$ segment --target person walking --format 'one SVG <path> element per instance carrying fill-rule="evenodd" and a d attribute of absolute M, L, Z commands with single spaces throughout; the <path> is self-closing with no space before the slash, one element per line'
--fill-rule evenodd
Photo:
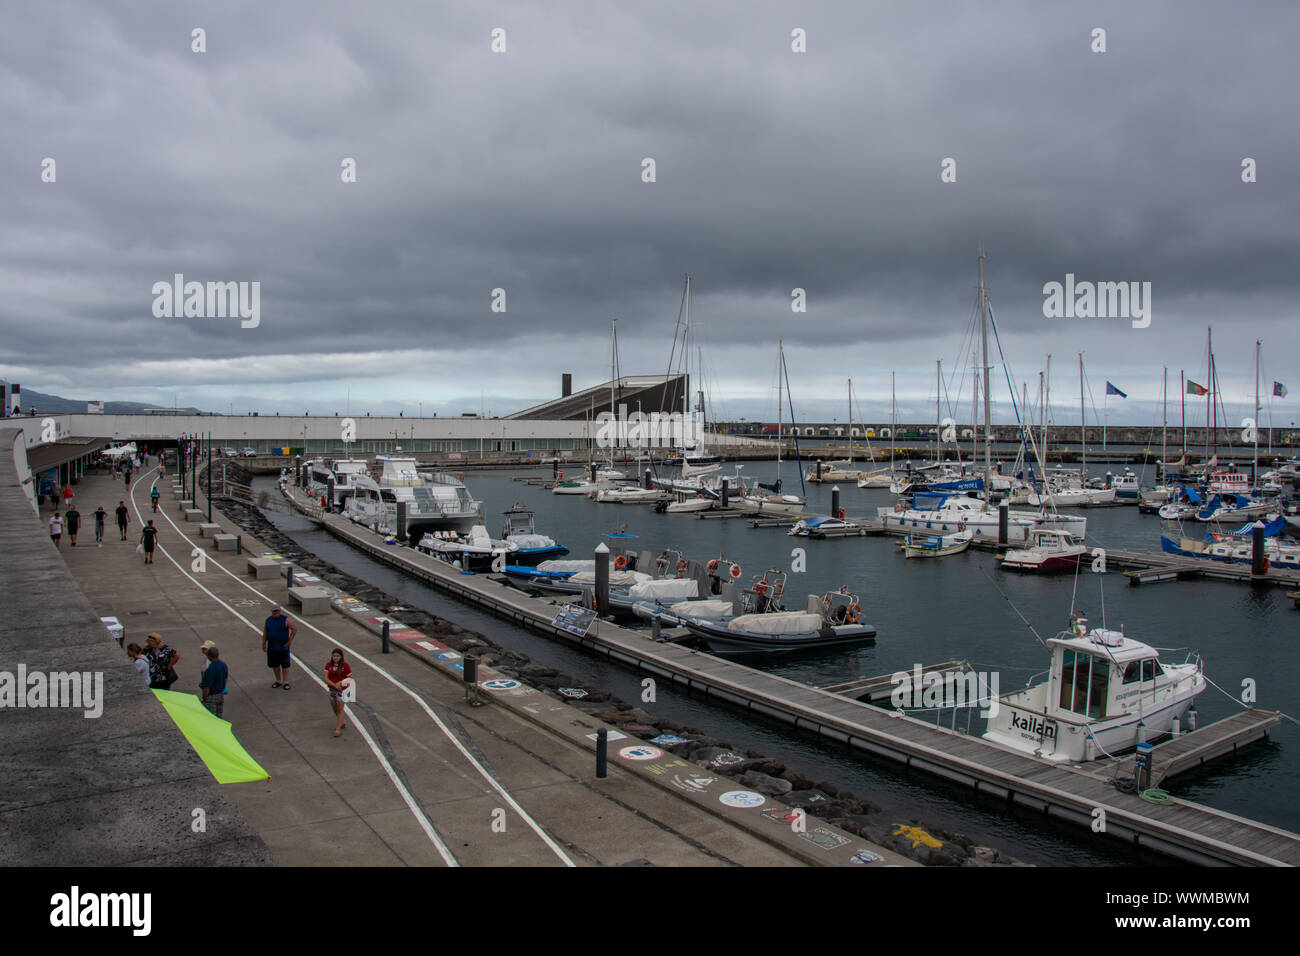
<path fill-rule="evenodd" d="M 59 548 L 63 529 L 63 521 L 57 509 L 49 520 L 49 533 L 54 544 Z"/>
<path fill-rule="evenodd" d="M 140 645 L 134 642 L 128 645 L 126 649 L 135 670 L 141 677 L 146 685 L 151 685 L 149 661 L 144 657 L 144 652 Z"/>
<path fill-rule="evenodd" d="M 115 510 L 117 524 L 121 537 L 123 541 L 127 540 L 127 529 L 129 518 L 129 511 L 125 505 L 124 501 L 120 501 L 118 506 Z"/>
<path fill-rule="evenodd" d="M 77 538 L 80 522 L 80 512 L 74 507 L 70 507 L 66 512 L 64 518 L 67 531 L 70 541 L 70 546 L 75 547 L 77 543 Z"/>
<path fill-rule="evenodd" d="M 277 688 L 290 689 L 288 676 L 291 660 L 290 652 L 291 644 L 296 634 L 296 627 L 283 613 L 279 604 L 272 606 L 270 615 L 266 620 L 264 627 L 262 646 L 267 655 L 267 666 L 274 671 L 275 680 L 271 686 Z"/>
<path fill-rule="evenodd" d="M 219 657 L 219 649 L 215 646 L 209 646 L 205 652 L 208 662 L 201 679 L 202 703 L 214 716 L 221 718 L 223 714 L 224 695 L 228 677 L 228 667 Z"/>
<path fill-rule="evenodd" d="M 64 501 L 65 509 L 71 506 L 73 496 L 73 492 L 70 485 L 65 485 L 62 493 Z"/>
<path fill-rule="evenodd" d="M 105 522 L 107 514 L 101 504 L 93 514 L 95 521 L 95 539 L 98 546 L 102 546 Z"/>
<path fill-rule="evenodd" d="M 150 496 L 153 510 L 156 513 L 158 509 L 158 505 L 160 494 L 158 487 L 155 485 L 151 490 Z"/>
<path fill-rule="evenodd" d="M 336 647 L 331 653 L 330 662 L 324 667 L 324 676 L 329 689 L 330 702 L 337 719 L 333 737 L 339 737 L 346 726 L 344 718 L 344 706 L 347 689 L 344 681 L 351 678 L 351 669 L 344 658 L 343 652 Z"/>
<path fill-rule="evenodd" d="M 144 653 L 149 665 L 150 673 L 150 688 L 167 690 L 179 677 L 174 669 L 180 658 L 179 653 L 163 642 L 160 634 L 150 633 L 146 639 L 146 648 Z"/>
<path fill-rule="evenodd" d="M 129 492 L 132 475 L 132 471 L 130 465 L 127 466 L 124 473 L 124 483 Z"/>
<path fill-rule="evenodd" d="M 144 563 L 150 566 L 153 562 L 153 555 L 157 531 L 153 523 L 150 519 L 142 530 L 141 537 L 141 543 L 144 553 Z"/>

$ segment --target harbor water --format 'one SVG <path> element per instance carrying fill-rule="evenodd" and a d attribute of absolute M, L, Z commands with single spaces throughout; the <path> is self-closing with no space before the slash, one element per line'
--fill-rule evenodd
<path fill-rule="evenodd" d="M 698 520 L 692 515 L 659 515 L 646 506 L 603 504 L 511 480 L 511 475 L 549 476 L 550 468 L 529 472 L 467 472 L 465 478 L 494 537 L 501 531 L 501 512 L 516 502 L 535 511 L 537 528 L 570 548 L 570 558 L 585 558 L 614 531 L 637 535 L 616 543 L 656 554 L 668 547 L 699 561 L 722 555 L 744 567 L 743 581 L 772 567 L 788 573 L 786 607 L 801 607 L 807 596 L 845 587 L 860 597 L 864 620 L 877 627 L 876 643 L 798 654 L 746 655 L 744 663 L 811 685 L 826 685 L 959 658 L 998 678 L 1001 692 L 1012 691 L 1045 672 L 1049 657 L 1031 627 L 1045 640 L 1066 627 L 1073 606 L 1091 620 L 1158 648 L 1164 661 L 1181 663 L 1189 652 L 1199 652 L 1212 685 L 1196 701 L 1202 726 L 1242 709 L 1241 696 L 1253 692 L 1252 706 L 1300 714 L 1300 667 L 1292 648 L 1300 633 L 1300 614 L 1281 588 L 1197 579 L 1131 588 L 1120 571 L 1039 576 L 1000 571 L 991 552 L 975 550 L 940 560 L 905 561 L 891 535 L 821 540 L 787 536 L 785 528 L 752 528 L 744 518 Z M 934 778 L 660 684 L 654 711 L 777 759 L 813 779 L 827 780 L 899 815 L 898 822 L 927 821 L 1038 864 L 1109 865 L 1151 861 L 1148 854 Z M 359 553 L 299 516 L 271 513 L 266 517 L 312 553 L 420 608 L 436 613 L 628 701 L 639 704 L 641 687 L 635 673 L 462 604 Z M 1292 798 L 1300 785 L 1300 734 L 1286 721 L 1266 740 L 1164 784 L 1174 795 L 1290 830 L 1300 830 L 1300 809 Z M 1157 551 L 1164 522 L 1128 506 L 1086 509 L 1089 547 Z M 840 503 L 850 517 L 869 516 L 895 500 L 885 491 L 859 490 L 851 481 L 840 487 Z M 829 513 L 831 485 L 807 485 L 808 513 Z M 920 715 L 964 730 L 969 714 L 950 710 Z M 744 471 L 766 481 L 775 465 L 755 462 Z M 786 491 L 798 491 L 797 475 L 786 465 Z"/>

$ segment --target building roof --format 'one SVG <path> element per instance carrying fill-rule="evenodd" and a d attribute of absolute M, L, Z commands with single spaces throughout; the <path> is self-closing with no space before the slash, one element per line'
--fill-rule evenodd
<path fill-rule="evenodd" d="M 681 411 L 684 397 L 689 392 L 689 380 L 685 374 L 668 375 L 625 376 L 531 407 L 504 417 L 508 419 L 541 420 L 583 420 L 590 416 L 594 419 L 602 412 L 616 412 L 618 405 L 626 405 L 629 412 L 636 411 L 639 405 L 642 413 Z M 614 410 L 610 406 L 611 384 L 614 392 Z"/>
<path fill-rule="evenodd" d="M 69 436 L 50 443 L 28 448 L 27 452 L 28 466 L 33 473 L 38 473 L 61 465 L 95 452 L 109 445 L 111 440 L 105 438 Z"/>

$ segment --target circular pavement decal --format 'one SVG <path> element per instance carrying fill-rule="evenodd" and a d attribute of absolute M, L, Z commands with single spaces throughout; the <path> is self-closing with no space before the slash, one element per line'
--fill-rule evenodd
<path fill-rule="evenodd" d="M 723 793 L 719 798 L 720 802 L 728 806 L 742 808 L 751 808 L 758 807 L 766 802 L 766 798 L 761 794 L 750 791 L 739 790 Z"/>
<path fill-rule="evenodd" d="M 508 690 L 520 687 L 520 682 L 510 679 L 492 679 L 482 683 L 483 687 L 490 690 Z"/>
<path fill-rule="evenodd" d="M 663 756 L 663 751 L 656 747 L 645 745 L 636 745 L 623 748 L 619 751 L 619 756 L 629 760 L 642 761 L 654 760 Z"/>

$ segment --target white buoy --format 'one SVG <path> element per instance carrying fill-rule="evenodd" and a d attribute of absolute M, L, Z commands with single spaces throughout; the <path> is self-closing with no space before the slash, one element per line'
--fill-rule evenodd
<path fill-rule="evenodd" d="M 1197 729 L 1197 713 L 1194 703 L 1189 708 L 1187 715 L 1188 731 L 1194 731 Z"/>
<path fill-rule="evenodd" d="M 1181 724 L 1179 716 L 1175 714 L 1172 719 L 1171 735 L 1176 738 L 1181 734 Z"/>

